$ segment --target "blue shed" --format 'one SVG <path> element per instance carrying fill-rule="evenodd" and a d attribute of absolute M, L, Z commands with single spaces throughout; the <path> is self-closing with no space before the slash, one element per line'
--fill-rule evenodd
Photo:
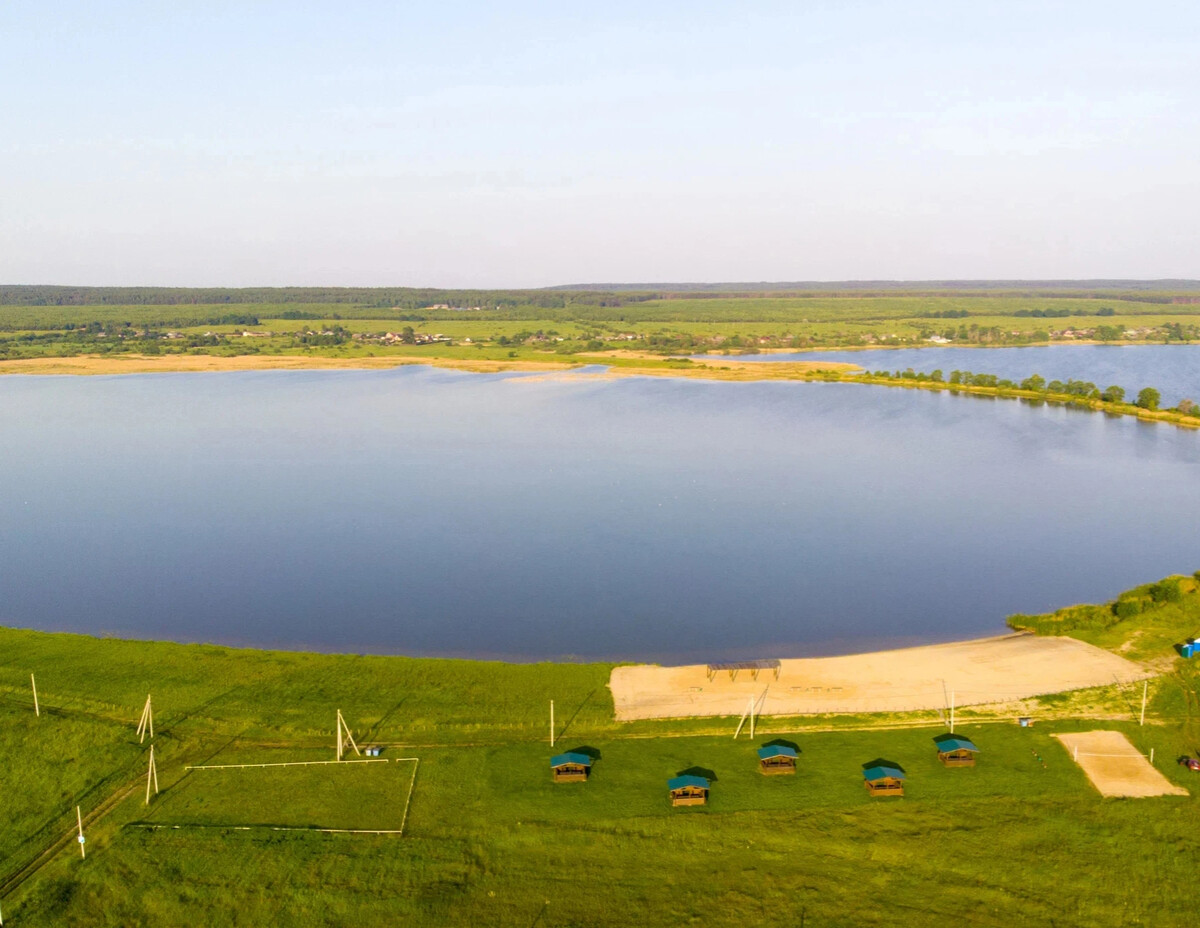
<path fill-rule="evenodd" d="M 1200 642 L 1196 638 L 1189 639 L 1180 646 L 1180 653 L 1182 657 L 1189 659 L 1200 653 Z"/>
<path fill-rule="evenodd" d="M 693 775 L 681 775 L 668 780 L 669 797 L 673 806 L 688 805 L 701 805 L 706 804 L 709 792 L 710 782 L 707 778 Z"/>
<path fill-rule="evenodd" d="M 771 744 L 758 749 L 759 765 L 760 772 L 766 775 L 792 774 L 796 773 L 797 751 L 790 746 L 779 744 Z"/>
<path fill-rule="evenodd" d="M 906 777 L 904 772 L 897 767 L 886 765 L 877 765 L 863 769 L 864 784 L 871 795 L 891 795 L 902 796 Z"/>
<path fill-rule="evenodd" d="M 937 748 L 939 760 L 947 767 L 962 767 L 975 765 L 975 754 L 979 753 L 978 747 L 967 738 L 951 734 L 934 737 Z"/>
<path fill-rule="evenodd" d="M 584 781 L 588 779 L 593 761 L 589 755 L 572 752 L 568 752 L 554 757 L 550 761 L 554 782 Z"/>

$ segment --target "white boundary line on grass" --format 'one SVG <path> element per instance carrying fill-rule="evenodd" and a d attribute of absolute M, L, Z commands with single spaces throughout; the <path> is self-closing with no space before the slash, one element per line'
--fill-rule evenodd
<path fill-rule="evenodd" d="M 399 833 L 402 835 L 406 825 L 407 817 L 412 796 L 415 789 L 415 782 L 419 765 L 419 758 L 399 758 L 395 761 L 412 761 L 414 765 L 410 785 L 403 812 Z"/>
<path fill-rule="evenodd" d="M 300 762 L 283 762 L 210 765 L 185 766 L 185 770 L 234 769 L 303 766 L 318 765 L 338 765 L 384 763 L 388 763 L 394 760 L 409 760 L 409 758 L 400 758 L 392 759 L 382 758 L 380 759 L 366 759 Z"/>
<path fill-rule="evenodd" d="M 265 829 L 276 831 L 298 831 L 343 834 L 403 835 L 419 768 L 419 757 L 390 758 L 332 761 L 294 762 L 277 762 L 271 763 L 186 766 L 184 770 L 237 769 L 323 765 L 367 764 L 413 762 L 413 771 L 402 815 L 401 828 L 393 830 L 347 829 L 295 826 L 260 825 L 256 826 L 191 824 L 167 824 L 143 823 L 137 826 L 153 830 L 168 829 L 201 828 L 206 829 L 217 828 L 246 831 Z"/>
<path fill-rule="evenodd" d="M 256 825 L 251 826 L 195 823 L 178 824 L 134 823 L 133 827 L 138 827 L 151 830 L 217 829 L 226 830 L 251 831 L 257 830 L 292 831 L 349 834 L 402 835 L 402 830 L 339 829 L 316 827 L 294 826 Z"/>

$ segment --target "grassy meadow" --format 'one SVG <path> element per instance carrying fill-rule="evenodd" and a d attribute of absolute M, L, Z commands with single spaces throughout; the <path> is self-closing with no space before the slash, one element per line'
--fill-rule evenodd
<path fill-rule="evenodd" d="M 1200 630 L 1200 593 L 1192 578 L 1177 578 L 1179 594 L 1154 584 L 1122 596 L 1144 602 L 1138 612 L 1110 622 L 1118 603 L 1074 608 L 1076 618 L 1014 617 L 1126 652 L 1159 668 L 1145 727 L 1136 724 L 1140 695 L 1117 688 L 1052 697 L 1021 707 L 1037 719 L 1032 729 L 1016 726 L 1013 706 L 961 711 L 957 728 L 982 748 L 977 768 L 945 769 L 937 761 L 932 737 L 945 729 L 937 713 L 874 717 L 762 719 L 756 739 L 732 738 L 735 719 L 615 723 L 606 684 L 612 665 L 503 663 L 258 651 L 0 630 L 0 894 L 6 925 L 220 924 L 224 925 L 467 924 L 530 926 L 805 924 L 815 926 L 934 924 L 1085 926 L 1193 923 L 1192 881 L 1200 778 L 1173 761 L 1200 752 L 1197 671 L 1171 645 Z M 1051 734 L 1096 728 L 1120 729 L 1190 796 L 1140 800 L 1102 799 Z M 282 763 L 333 759 L 335 711 L 341 708 L 361 745 L 382 745 L 385 763 L 187 771 L 189 765 Z M 161 794 L 144 804 L 146 749 L 134 735 L 145 693 L 153 692 Z M 862 786 L 862 766 L 880 758 L 899 764 L 909 775 L 904 798 L 870 798 Z M 671 809 L 665 793 L 669 776 L 702 771 L 714 781 L 708 807 Z M 554 784 L 547 769 L 550 754 L 575 748 L 598 756 L 588 783 Z M 779 739 L 800 750 L 796 776 L 762 777 L 753 748 Z M 67 841 L 78 804 L 86 815 L 127 786 L 133 791 L 88 828 L 87 860 Z M 409 757 L 420 758 L 403 836 L 327 833 L 319 828 L 391 830 L 402 820 L 414 769 Z M 34 717 L 28 673 L 36 672 L 43 713 Z M 548 700 L 555 699 L 557 745 L 549 746 Z M 39 867 L 17 883 L 11 879 L 49 848 Z"/>

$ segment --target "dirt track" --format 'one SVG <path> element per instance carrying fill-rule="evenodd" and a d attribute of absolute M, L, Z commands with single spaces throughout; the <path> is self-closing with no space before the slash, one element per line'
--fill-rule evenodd
<path fill-rule="evenodd" d="M 952 697 L 957 706 L 1012 701 L 1043 694 L 1138 680 L 1151 675 L 1146 669 L 1119 656 L 1074 639 L 1016 634 L 978 640 L 838 657 L 783 660 L 778 681 L 772 671 L 762 671 L 755 682 L 748 671 L 740 671 L 732 682 L 724 671 L 709 680 L 705 664 L 673 667 L 643 665 L 614 668 L 610 681 L 618 720 L 741 715 L 751 697 L 762 698 L 758 712 L 768 715 L 885 712 L 943 708 Z"/>
<path fill-rule="evenodd" d="M 1080 733 L 1055 734 L 1102 795 L 1108 797 L 1149 797 L 1167 795 L 1188 795 L 1187 790 L 1174 785 L 1149 762 L 1129 741 L 1124 734 L 1116 731 L 1093 731 Z"/>

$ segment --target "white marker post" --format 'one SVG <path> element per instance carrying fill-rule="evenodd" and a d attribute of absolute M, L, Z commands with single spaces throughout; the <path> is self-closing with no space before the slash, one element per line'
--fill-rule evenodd
<path fill-rule="evenodd" d="M 550 746 L 554 747 L 556 738 L 555 729 L 554 706 L 554 701 L 550 699 Z"/>
<path fill-rule="evenodd" d="M 1145 713 L 1148 693 L 1148 681 L 1144 681 L 1143 694 L 1139 724 L 1139 725 L 1144 726 Z"/>
<path fill-rule="evenodd" d="M 77 805 L 78 842 L 81 853 L 81 858 L 86 859 L 85 846 L 85 837 L 82 828 L 81 809 Z"/>
<path fill-rule="evenodd" d="M 158 795 L 159 790 L 158 780 L 154 753 L 153 743 L 150 750 L 145 803 L 148 806 L 151 796 L 151 785 L 153 784 L 154 795 Z"/>
<path fill-rule="evenodd" d="M 353 738 L 351 731 L 345 722 L 340 709 L 337 712 L 337 760 L 341 761 L 343 757 L 345 744 L 348 742 L 354 750 L 356 754 L 362 756 Z"/>
<path fill-rule="evenodd" d="M 154 736 L 151 697 L 149 693 L 138 725 L 137 733 L 139 736 L 139 743 L 144 743 L 147 730 L 152 741 Z"/>
<path fill-rule="evenodd" d="M 949 729 L 951 734 L 953 734 L 955 726 L 955 693 L 952 689 L 950 692 L 950 720 Z"/>
<path fill-rule="evenodd" d="M 40 710 L 36 686 L 35 674 L 31 673 L 31 683 L 33 694 L 33 698 L 35 709 L 35 715 L 40 717 Z"/>

